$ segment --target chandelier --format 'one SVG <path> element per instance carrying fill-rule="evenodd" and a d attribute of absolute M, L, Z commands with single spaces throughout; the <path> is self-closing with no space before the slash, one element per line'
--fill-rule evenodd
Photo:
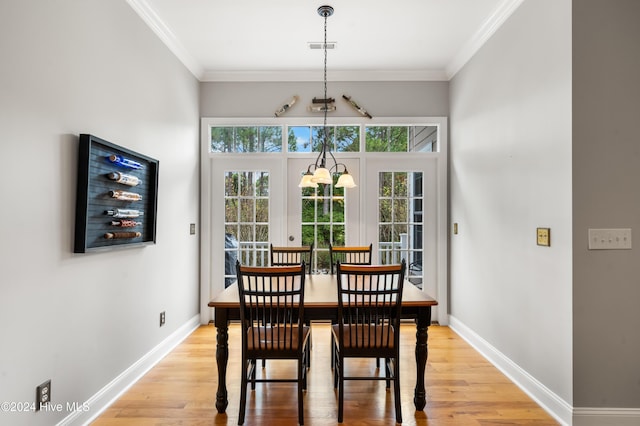
<path fill-rule="evenodd" d="M 335 186 L 339 188 L 352 188 L 356 187 L 353 177 L 349 174 L 345 164 L 338 162 L 331 151 L 329 137 L 329 129 L 327 126 L 327 113 L 329 108 L 328 104 L 329 100 L 327 96 L 327 18 L 333 14 L 334 10 L 331 6 L 326 5 L 319 7 L 317 11 L 320 16 L 324 18 L 324 42 L 323 46 L 324 54 L 324 85 L 323 112 L 324 116 L 322 132 L 321 131 L 322 142 L 321 149 L 314 163 L 310 164 L 301 179 L 298 187 L 316 187 L 320 184 L 329 184 L 333 183 L 332 173 L 340 174 L 337 182 Z M 329 167 L 327 160 L 328 155 L 333 162 L 333 166 Z M 342 166 L 343 171 L 339 172 Z"/>

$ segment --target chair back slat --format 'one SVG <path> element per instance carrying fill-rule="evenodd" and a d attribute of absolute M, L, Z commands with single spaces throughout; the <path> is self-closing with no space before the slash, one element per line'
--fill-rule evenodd
<path fill-rule="evenodd" d="M 292 266 L 299 265 L 304 262 L 307 266 L 307 273 L 309 273 L 311 266 L 313 249 L 314 245 L 312 244 L 308 246 L 288 247 L 290 246 L 274 246 L 270 243 L 270 258 L 271 266 Z"/>
<path fill-rule="evenodd" d="M 404 278 L 406 266 L 403 259 L 402 264 L 392 265 L 349 265 L 337 264 L 338 297 L 338 324 L 340 328 L 340 341 L 346 346 L 345 350 L 390 349 L 398 346 L 400 315 Z"/>
<path fill-rule="evenodd" d="M 330 253 L 331 271 L 332 275 L 335 271 L 335 265 L 339 262 L 344 265 L 371 265 L 372 261 L 372 243 L 368 246 L 334 246 L 330 244 L 329 249 Z"/>
<path fill-rule="evenodd" d="M 251 267 L 247 266 L 241 266 L 238 261 L 236 266 L 238 278 L 238 287 L 240 302 L 240 315 L 244 330 L 242 338 L 247 341 L 242 346 L 251 352 L 274 351 L 299 351 L 302 345 L 303 337 L 305 266 L 304 262 L 296 266 Z"/>

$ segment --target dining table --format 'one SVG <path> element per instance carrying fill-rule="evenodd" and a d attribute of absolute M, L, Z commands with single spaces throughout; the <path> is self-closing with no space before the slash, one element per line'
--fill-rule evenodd
<path fill-rule="evenodd" d="M 431 322 L 431 308 L 439 303 L 423 291 L 406 280 L 403 289 L 401 314 L 403 319 L 410 319 L 415 321 L 416 327 L 416 340 L 415 349 L 416 371 L 414 398 L 414 404 L 417 411 L 422 411 L 426 404 L 425 376 L 428 353 L 428 327 Z M 214 322 L 217 332 L 216 360 L 218 369 L 218 386 L 216 394 L 216 408 L 219 413 L 224 413 L 228 405 L 228 397 L 226 383 L 227 364 L 229 357 L 228 330 L 230 321 L 240 321 L 240 304 L 237 283 L 233 283 L 226 288 L 209 302 L 208 306 L 214 309 Z M 305 321 L 337 321 L 338 300 L 337 279 L 337 274 L 308 274 L 305 278 L 304 311 Z"/>

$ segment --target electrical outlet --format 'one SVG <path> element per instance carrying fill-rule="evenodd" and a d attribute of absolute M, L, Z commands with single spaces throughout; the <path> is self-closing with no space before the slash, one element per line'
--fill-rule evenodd
<path fill-rule="evenodd" d="M 550 246 L 550 228 L 537 228 L 537 245 L 544 246 Z"/>
<path fill-rule="evenodd" d="M 40 410 L 43 405 L 50 403 L 51 399 L 51 380 L 47 380 L 36 388 L 36 408 L 35 406 L 36 411 Z"/>
<path fill-rule="evenodd" d="M 160 314 L 160 327 L 164 326 L 165 324 L 166 317 L 165 315 L 165 311 L 162 311 Z"/>
<path fill-rule="evenodd" d="M 196 233 L 196 225 L 195 223 L 191 223 L 190 226 L 190 235 L 195 235 Z"/>

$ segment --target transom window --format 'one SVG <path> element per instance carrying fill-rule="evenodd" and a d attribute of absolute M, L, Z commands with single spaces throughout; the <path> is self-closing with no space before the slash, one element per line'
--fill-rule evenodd
<path fill-rule="evenodd" d="M 238 153 L 283 152 L 283 132 L 286 128 L 286 141 L 287 151 L 302 153 L 319 152 L 322 141 L 323 126 L 211 126 L 211 132 L 210 153 Z M 438 152 L 438 126 L 402 126 L 390 125 L 388 126 L 364 126 L 364 144 L 366 152 Z M 327 126 L 332 152 L 360 152 L 361 126 L 357 125 L 346 125 L 344 126 Z"/>
<path fill-rule="evenodd" d="M 282 152 L 282 126 L 227 126 L 223 127 L 211 127 L 211 135 L 210 152 L 215 153 L 229 152 L 238 153 L 277 152 Z"/>
<path fill-rule="evenodd" d="M 437 143 L 438 131 L 437 126 L 367 126 L 365 132 L 365 147 L 367 152 L 437 152 L 439 148 Z"/>

